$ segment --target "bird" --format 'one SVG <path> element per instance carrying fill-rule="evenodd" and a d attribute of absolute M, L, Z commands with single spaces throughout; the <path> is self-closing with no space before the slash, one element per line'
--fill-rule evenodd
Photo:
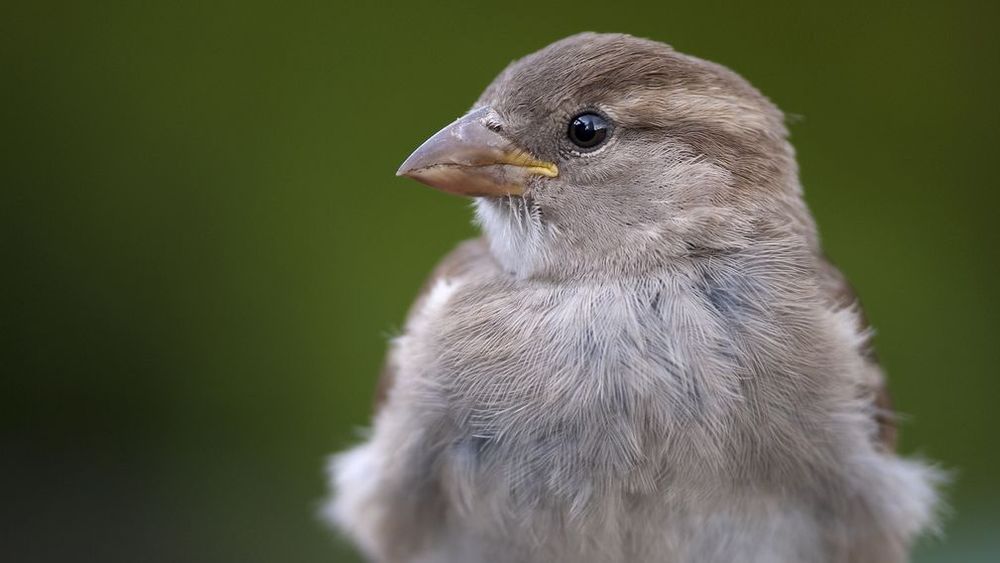
<path fill-rule="evenodd" d="M 389 349 L 377 390 L 372 425 L 360 443 L 330 458 L 331 491 L 322 513 L 369 560 L 381 563 L 764 563 L 905 562 L 917 537 L 936 528 L 944 472 L 930 461 L 896 455 L 896 422 L 867 321 L 849 282 L 824 254 L 804 196 L 784 114 L 748 81 L 722 65 L 680 53 L 662 42 L 621 34 L 582 33 L 563 39 L 507 65 L 465 114 L 426 140 L 403 163 L 397 173 L 442 191 L 471 198 L 481 237 L 460 243 L 433 271 Z"/>

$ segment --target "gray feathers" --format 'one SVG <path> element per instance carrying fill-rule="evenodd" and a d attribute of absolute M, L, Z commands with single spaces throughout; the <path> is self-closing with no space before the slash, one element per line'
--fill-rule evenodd
<path fill-rule="evenodd" d="M 811 217 L 802 201 L 795 165 L 779 110 L 728 69 L 677 53 L 665 45 L 626 36 L 585 34 L 571 37 L 510 65 L 484 93 L 477 105 L 490 104 L 505 120 L 504 134 L 559 166 L 558 178 L 536 178 L 522 197 L 478 199 L 475 210 L 486 240 L 465 243 L 440 265 L 390 351 L 384 398 L 368 441 L 332 461 L 335 494 L 327 514 L 376 562 L 901 562 L 914 536 L 932 523 L 937 474 L 922 464 L 897 458 L 883 442 L 874 400 L 884 385 L 863 324 L 841 276 L 821 257 Z M 610 141 L 594 153 L 576 154 L 564 143 L 565 119 L 583 107 L 603 112 L 616 124 Z"/>

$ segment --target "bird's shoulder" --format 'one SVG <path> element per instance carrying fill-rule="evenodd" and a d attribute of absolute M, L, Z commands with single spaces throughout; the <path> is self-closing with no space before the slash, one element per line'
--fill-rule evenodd
<path fill-rule="evenodd" d="M 833 311 L 850 313 L 853 318 L 853 331 L 860 336 L 859 351 L 864 360 L 866 371 L 865 385 L 862 389 L 863 397 L 869 403 L 874 423 L 875 432 L 873 437 L 878 447 L 885 451 L 895 451 L 898 435 L 895 415 L 885 375 L 881 367 L 872 342 L 872 329 L 856 291 L 841 271 L 826 256 L 820 256 L 820 289 L 828 307 Z"/>
<path fill-rule="evenodd" d="M 472 274 L 494 272 L 498 267 L 490 252 L 488 244 L 483 237 L 462 241 L 437 264 L 422 286 L 407 314 L 407 321 L 421 311 L 435 288 L 443 280 L 457 278 Z M 397 369 L 391 348 L 386 356 L 379 377 L 375 392 L 374 401 L 376 413 L 384 403 L 395 382 Z"/>

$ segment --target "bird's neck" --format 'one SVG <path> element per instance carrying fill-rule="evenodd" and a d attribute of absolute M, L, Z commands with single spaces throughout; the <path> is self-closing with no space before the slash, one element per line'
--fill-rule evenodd
<path fill-rule="evenodd" d="M 571 232 L 568 227 L 550 224 L 543 219 L 543 213 L 529 201 L 513 197 L 498 199 L 480 199 L 476 201 L 476 217 L 489 244 L 491 253 L 501 269 L 517 279 L 556 280 L 586 279 L 593 280 L 657 277 L 660 272 L 679 266 L 718 263 L 734 264 L 744 257 L 757 261 L 761 255 L 780 261 L 799 260 L 812 248 L 809 225 L 774 224 L 746 219 L 737 212 L 715 208 L 703 218 L 712 224 L 707 226 L 687 218 L 673 222 L 669 220 L 645 229 L 638 227 L 626 230 L 616 237 Z"/>

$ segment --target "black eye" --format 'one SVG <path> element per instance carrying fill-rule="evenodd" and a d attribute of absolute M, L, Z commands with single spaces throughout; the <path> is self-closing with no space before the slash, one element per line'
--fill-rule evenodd
<path fill-rule="evenodd" d="M 597 146 L 603 142 L 607 137 L 609 129 L 609 124 L 606 119 L 599 115 L 592 113 L 585 113 L 575 117 L 569 124 L 568 133 L 569 139 L 577 146 L 583 148 L 592 148 Z"/>

